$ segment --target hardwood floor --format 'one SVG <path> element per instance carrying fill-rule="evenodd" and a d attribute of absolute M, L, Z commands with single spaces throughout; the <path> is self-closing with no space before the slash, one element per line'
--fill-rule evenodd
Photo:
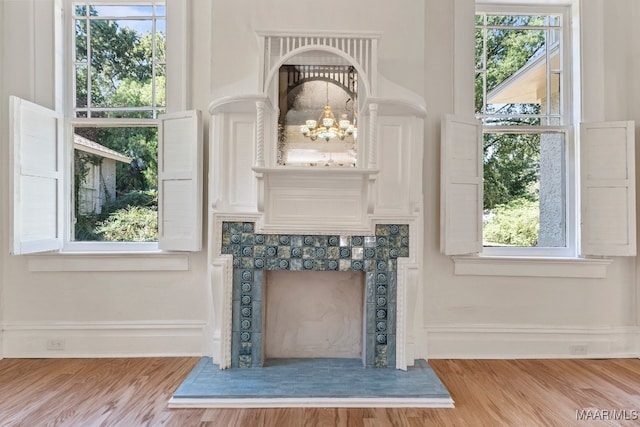
<path fill-rule="evenodd" d="M 640 425 L 640 359 L 586 360 L 431 360 L 430 364 L 448 388 L 456 404 L 456 409 L 317 409 L 313 408 L 287 409 L 168 409 L 167 400 L 199 359 L 193 358 L 143 358 L 135 359 L 0 359 L 0 426 L 226 426 L 449 426 L 547 426 Z"/>

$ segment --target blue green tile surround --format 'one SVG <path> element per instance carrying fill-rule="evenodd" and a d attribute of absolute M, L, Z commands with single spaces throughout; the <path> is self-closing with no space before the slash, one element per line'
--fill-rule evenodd
<path fill-rule="evenodd" d="M 396 344 L 395 329 L 396 301 L 397 257 L 409 257 L 409 226 L 405 224 L 376 224 L 374 236 L 265 234 L 255 233 L 255 224 L 251 222 L 223 222 L 221 253 L 233 255 L 232 360 L 232 367 L 237 368 L 261 367 L 264 362 L 262 355 L 262 318 L 263 270 L 315 271 L 360 271 L 365 273 L 365 285 L 366 299 L 365 316 L 366 330 L 364 347 L 366 367 L 395 367 Z"/>

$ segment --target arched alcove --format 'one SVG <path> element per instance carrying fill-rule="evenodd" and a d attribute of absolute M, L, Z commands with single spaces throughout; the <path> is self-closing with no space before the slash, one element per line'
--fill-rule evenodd
<path fill-rule="evenodd" d="M 337 65 L 303 65 L 285 64 L 280 67 L 278 75 L 278 107 L 277 124 L 278 128 L 277 161 L 278 166 L 322 166 L 355 167 L 357 163 L 357 153 L 358 117 L 360 113 L 358 106 L 358 74 L 353 66 Z M 330 127 L 324 126 L 324 119 L 329 119 Z"/>

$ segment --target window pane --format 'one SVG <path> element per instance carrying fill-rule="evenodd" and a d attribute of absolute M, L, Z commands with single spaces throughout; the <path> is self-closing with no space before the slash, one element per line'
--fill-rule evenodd
<path fill-rule="evenodd" d="M 110 5 L 104 6 L 92 6 L 92 9 L 95 10 L 97 16 L 122 17 L 129 16 L 133 17 L 146 16 L 151 16 L 153 13 L 153 6 L 137 5 L 133 6 L 119 5 Z"/>
<path fill-rule="evenodd" d="M 530 15 L 487 15 L 487 25 L 492 26 L 508 26 L 512 27 L 541 26 L 546 26 L 545 18 L 544 16 Z"/>
<path fill-rule="evenodd" d="M 484 113 L 484 107 L 483 103 L 484 97 L 483 87 L 484 81 L 484 73 L 476 73 L 475 82 L 475 111 L 477 114 Z"/>
<path fill-rule="evenodd" d="M 166 107 L 166 87 L 165 66 L 159 66 L 156 70 L 155 85 L 154 89 L 155 93 L 155 97 L 156 103 L 155 107 Z"/>
<path fill-rule="evenodd" d="M 488 77 L 488 90 L 494 90 L 500 85 L 508 79 L 512 79 L 516 74 L 524 71 L 523 67 L 526 65 L 530 68 L 534 65 L 533 62 L 540 58 L 544 58 L 545 32 L 541 30 L 521 30 L 499 29 L 489 29 L 487 32 L 487 53 L 486 62 Z"/>
<path fill-rule="evenodd" d="M 87 20 L 76 20 L 75 33 L 75 62 L 83 62 L 87 61 Z"/>
<path fill-rule="evenodd" d="M 476 29 L 475 38 L 475 70 L 484 70 L 484 55 L 483 51 L 484 47 L 483 34 L 483 29 Z"/>
<path fill-rule="evenodd" d="M 152 110 L 157 106 L 164 107 L 165 91 L 164 77 L 165 73 L 165 19 L 161 18 L 157 23 L 153 15 L 154 7 L 150 3 L 141 5 L 100 5 L 90 4 L 89 18 L 77 19 L 75 32 L 76 54 L 78 60 L 88 61 L 90 74 L 77 74 L 75 90 L 76 107 L 88 108 L 90 117 L 154 117 L 158 114 Z M 164 7 L 159 7 L 159 11 L 164 15 Z M 131 109 L 140 110 L 132 114 Z M 119 113 L 113 109 L 123 109 Z"/>
<path fill-rule="evenodd" d="M 486 25 L 476 18 L 476 30 L 475 65 L 477 73 L 484 73 L 484 77 L 476 74 L 475 97 L 476 112 L 485 124 L 494 126 L 505 125 L 547 125 L 551 121 L 549 115 L 557 116 L 561 114 L 564 107 L 560 102 L 562 73 L 560 45 L 561 33 L 559 28 L 531 28 L 535 27 L 547 27 L 552 18 L 544 15 L 486 15 Z"/>
<path fill-rule="evenodd" d="M 82 65 L 83 66 L 76 66 L 75 71 L 75 81 L 76 89 L 75 91 L 76 95 L 75 104 L 76 108 L 86 108 L 88 104 L 87 93 L 87 67 Z"/>
<path fill-rule="evenodd" d="M 561 112 L 561 94 L 560 77 L 559 73 L 551 73 L 549 82 L 550 88 L 550 98 L 549 109 L 548 114 L 552 114 L 559 115 Z"/>
<path fill-rule="evenodd" d="M 161 18 L 156 20 L 156 32 L 162 34 L 163 39 L 164 38 L 166 33 L 166 20 Z"/>
<path fill-rule="evenodd" d="M 548 133 L 486 133 L 483 140 L 484 146 L 484 225 L 483 230 L 485 246 L 538 247 L 566 247 L 566 224 L 565 137 L 563 133 Z"/>
<path fill-rule="evenodd" d="M 80 241 L 157 241 L 157 127 L 75 127 L 74 132 L 74 232 L 73 240 Z"/>
<path fill-rule="evenodd" d="M 86 6 L 82 5 L 76 5 L 74 9 L 75 15 L 78 16 L 86 16 L 87 12 L 87 10 Z"/>

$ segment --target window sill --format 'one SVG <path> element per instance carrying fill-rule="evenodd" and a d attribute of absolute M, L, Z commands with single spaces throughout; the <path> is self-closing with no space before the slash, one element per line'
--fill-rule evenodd
<path fill-rule="evenodd" d="M 607 266 L 614 260 L 610 258 L 585 258 L 563 257 L 546 258 L 540 257 L 488 256 L 453 256 L 454 270 L 454 275 L 499 276 L 536 277 L 588 278 L 605 278 Z"/>
<path fill-rule="evenodd" d="M 121 272 L 144 271 L 189 271 L 189 253 L 171 253 L 156 251 L 148 252 L 63 252 L 52 254 L 28 255 L 28 271 L 33 272 Z"/>

